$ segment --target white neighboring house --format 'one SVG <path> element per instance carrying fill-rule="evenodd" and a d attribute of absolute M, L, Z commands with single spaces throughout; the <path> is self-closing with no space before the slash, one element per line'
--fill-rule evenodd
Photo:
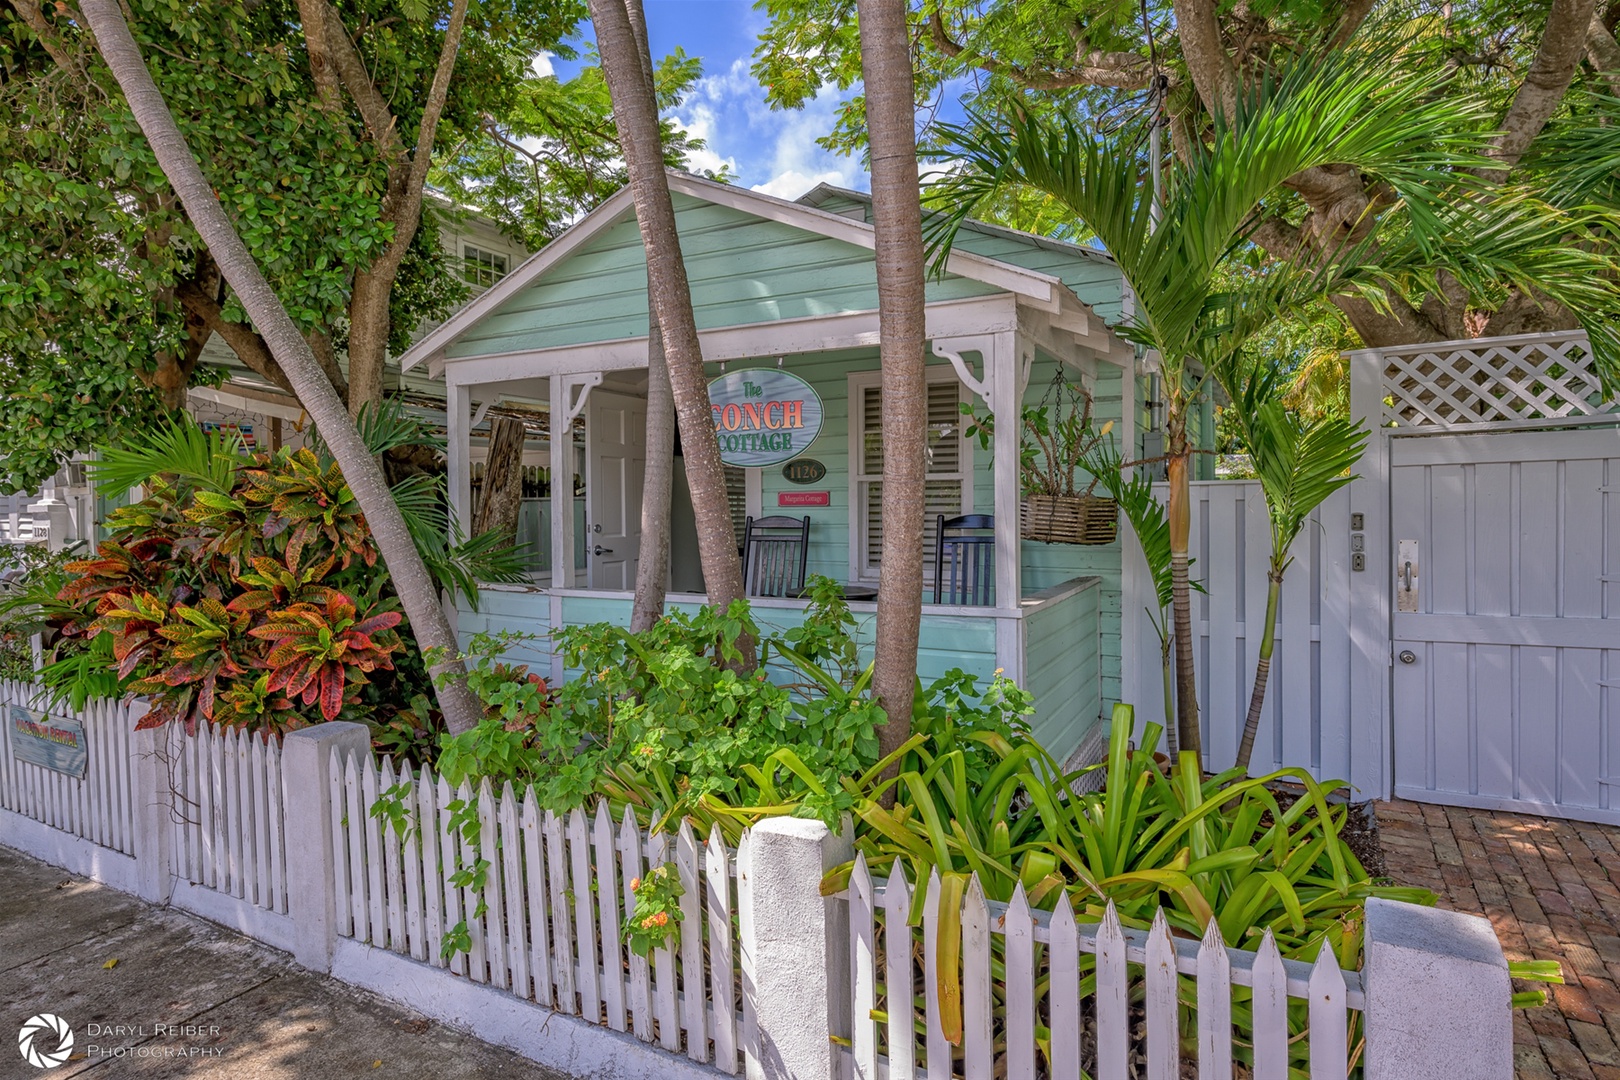
<path fill-rule="evenodd" d="M 235 429 L 252 450 L 302 444 L 309 430 L 309 419 L 297 400 L 244 366 L 217 335 L 205 345 L 201 362 L 225 370 L 226 378 L 219 387 L 195 387 L 188 392 L 188 411 L 201 423 Z M 109 507 L 89 482 L 85 465 L 88 455 L 79 454 L 36 492 L 0 497 L 0 543 L 48 543 L 55 549 L 92 537 Z M 465 210 L 452 215 L 449 203 L 431 195 L 430 213 L 438 219 L 442 246 L 469 287 L 469 303 L 528 258 L 529 251 L 486 219 Z M 419 374 L 403 374 L 391 357 L 384 385 L 435 418 L 443 418 L 444 384 Z M 418 327 L 418 336 L 434 329 L 436 322 Z"/>

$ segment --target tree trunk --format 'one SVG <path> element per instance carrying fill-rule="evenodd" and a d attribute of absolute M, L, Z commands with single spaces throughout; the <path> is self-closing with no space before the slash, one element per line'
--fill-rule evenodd
<path fill-rule="evenodd" d="M 630 631 L 639 633 L 652 627 L 663 614 L 670 567 L 670 544 L 675 414 L 668 367 L 665 359 L 661 334 L 655 321 L 649 320 L 646 454 L 641 515 L 641 554 L 637 572 Z"/>
<path fill-rule="evenodd" d="M 148 71 L 116 0 L 84 0 L 81 6 L 101 52 L 187 214 L 325 439 L 362 509 L 435 680 L 439 702 L 451 733 L 472 729 L 483 715 L 482 703 L 466 688 L 455 636 L 437 599 L 437 590 L 380 469 L 310 349 L 225 214 Z"/>
<path fill-rule="evenodd" d="M 491 434 L 479 506 L 471 527 L 471 533 L 475 537 L 494 529 L 504 540 L 510 541 L 516 538 L 522 498 L 522 462 L 526 437 L 525 426 L 521 420 L 508 417 L 491 418 Z"/>
<path fill-rule="evenodd" d="M 656 102 L 637 58 L 637 43 L 623 0 L 590 0 L 590 9 L 645 249 L 652 320 L 660 327 L 696 519 L 700 559 L 710 604 L 725 610 L 744 596 L 742 575 L 726 492 L 725 475 L 714 430 L 699 339 L 665 169 Z M 738 642 L 746 667 L 754 666 L 754 643 L 746 638 Z"/>
<path fill-rule="evenodd" d="M 350 330 L 347 353 L 348 361 L 348 407 L 351 416 L 358 417 L 367 404 L 375 406 L 381 402 L 390 322 L 390 293 L 397 274 L 397 266 L 382 266 L 359 272 L 355 276 L 349 304 Z"/>
<path fill-rule="evenodd" d="M 1248 770 L 1257 733 L 1267 689 L 1271 659 L 1274 651 L 1275 629 L 1283 572 L 1274 562 L 1270 572 L 1265 623 L 1248 713 L 1235 764 L 1239 768 Z"/>
<path fill-rule="evenodd" d="M 638 634 L 652 627 L 663 614 L 669 575 L 675 409 L 662 333 L 654 316 L 655 306 L 649 286 L 648 378 L 646 450 L 641 513 L 641 555 L 638 563 L 630 631 Z M 626 8 L 647 92 L 655 95 L 651 58 L 641 0 L 626 0 Z"/>
<path fill-rule="evenodd" d="M 1192 644 L 1189 574 L 1190 504 L 1189 474 L 1190 450 L 1186 435 L 1185 396 L 1172 388 L 1167 378 L 1166 422 L 1169 496 L 1168 515 L 1170 537 L 1177 710 L 1177 752 L 1192 752 L 1202 761 L 1195 665 Z"/>
<path fill-rule="evenodd" d="M 887 756 L 909 737 L 916 683 L 923 582 L 927 408 L 924 344 L 925 330 L 924 254 L 915 137 L 915 96 L 905 0 L 858 0 L 857 5 L 869 140 L 880 330 L 882 421 L 885 447 L 882 474 L 882 544 L 872 687 L 888 718 L 879 734 L 880 754 Z"/>

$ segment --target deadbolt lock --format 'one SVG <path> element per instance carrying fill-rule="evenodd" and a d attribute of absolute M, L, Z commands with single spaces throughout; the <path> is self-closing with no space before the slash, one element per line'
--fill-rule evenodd
<path fill-rule="evenodd" d="M 1402 650 L 1399 654 L 1399 660 L 1404 664 L 1414 664 L 1417 659 L 1416 654 L 1410 650 Z"/>

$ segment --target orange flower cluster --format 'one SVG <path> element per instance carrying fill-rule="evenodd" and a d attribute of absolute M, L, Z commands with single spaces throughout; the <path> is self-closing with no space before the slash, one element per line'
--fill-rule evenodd
<path fill-rule="evenodd" d="M 640 925 L 642 929 L 650 929 L 656 926 L 661 927 L 667 925 L 669 918 L 667 913 L 663 912 L 659 912 L 642 920 Z"/>

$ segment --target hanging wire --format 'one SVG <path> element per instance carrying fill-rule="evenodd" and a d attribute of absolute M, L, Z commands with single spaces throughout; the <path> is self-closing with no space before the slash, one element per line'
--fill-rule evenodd
<path fill-rule="evenodd" d="M 1165 111 L 1169 80 L 1161 68 L 1157 54 L 1156 40 L 1146 1 L 1140 0 L 1140 11 L 1149 53 L 1150 77 L 1146 88 L 1119 101 L 1098 113 L 1094 123 L 1098 134 L 1106 136 L 1139 124 L 1145 118 L 1148 122 L 1139 126 L 1132 150 L 1139 150 L 1144 140 L 1154 137 L 1167 122 Z"/>

